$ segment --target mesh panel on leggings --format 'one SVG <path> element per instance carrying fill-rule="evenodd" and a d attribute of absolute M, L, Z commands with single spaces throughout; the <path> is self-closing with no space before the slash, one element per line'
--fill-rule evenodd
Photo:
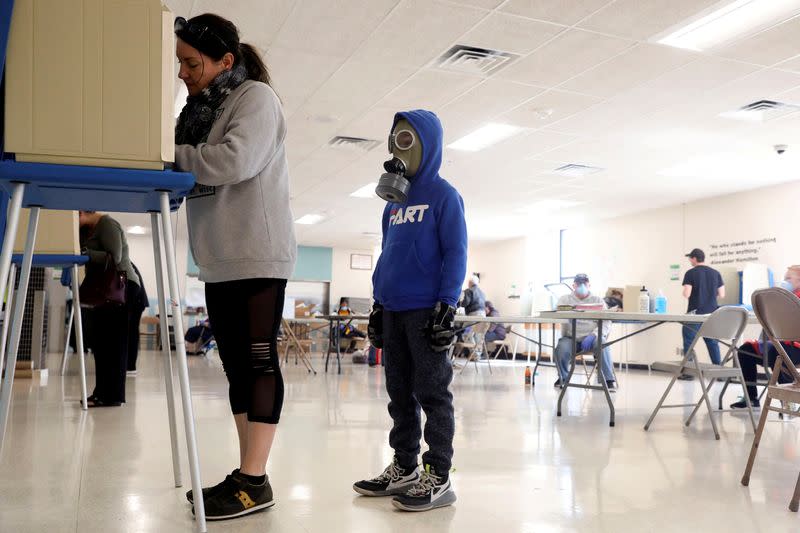
<path fill-rule="evenodd" d="M 277 354 L 277 336 L 283 309 L 285 285 L 281 283 L 274 283 L 257 292 L 248 302 L 250 322 L 250 360 L 252 371 L 252 382 L 250 407 L 248 411 L 248 420 L 257 422 L 274 423 L 278 422 L 282 408 L 284 392 L 284 387 Z"/>

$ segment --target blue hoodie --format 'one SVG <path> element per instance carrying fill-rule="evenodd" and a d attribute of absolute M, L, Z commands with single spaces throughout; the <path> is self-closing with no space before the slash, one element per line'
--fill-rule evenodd
<path fill-rule="evenodd" d="M 422 160 L 416 175 L 409 178 L 411 186 L 406 204 L 387 203 L 383 214 L 382 225 L 383 234 L 382 249 L 373 277 L 374 300 L 390 311 L 401 311 L 431 308 L 439 301 L 455 306 L 459 297 L 466 271 L 467 251 L 467 235 L 463 201 L 457 190 L 438 174 L 442 160 L 443 129 L 437 115 L 427 110 L 416 110 L 396 114 L 392 127 L 404 117 L 419 134 L 422 150 Z"/>

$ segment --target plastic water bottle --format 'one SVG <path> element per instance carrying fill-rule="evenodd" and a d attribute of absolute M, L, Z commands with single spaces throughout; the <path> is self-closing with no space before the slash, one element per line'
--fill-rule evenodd
<path fill-rule="evenodd" d="M 650 298 L 648 293 L 646 287 L 643 286 L 640 292 L 639 299 L 639 306 L 638 313 L 650 313 Z"/>
<path fill-rule="evenodd" d="M 532 385 L 532 374 L 530 366 L 526 366 L 525 371 L 525 377 L 524 384 L 525 382 L 525 387 L 531 387 Z"/>
<path fill-rule="evenodd" d="M 663 294 L 662 290 L 659 290 L 658 295 L 655 300 L 655 312 L 658 314 L 666 314 L 667 310 L 667 299 Z"/>

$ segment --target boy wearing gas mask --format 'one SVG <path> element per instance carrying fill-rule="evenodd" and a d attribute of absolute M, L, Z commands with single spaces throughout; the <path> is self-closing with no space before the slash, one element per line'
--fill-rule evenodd
<path fill-rule="evenodd" d="M 394 157 L 384 164 L 385 171 L 375 192 L 387 201 L 382 220 L 382 250 L 373 277 L 374 303 L 369 322 L 368 335 L 373 345 L 384 350 L 387 391 L 390 399 L 388 408 L 394 424 L 388 440 L 395 453 L 392 463 L 378 477 L 354 483 L 354 491 L 367 496 L 393 496 L 393 506 L 406 511 L 424 511 L 453 504 L 456 499 L 449 477 L 453 452 L 454 421 L 453 398 L 448 388 L 452 378 L 449 350 L 455 338 L 454 320 L 455 308 L 466 271 L 467 237 L 463 201 L 456 189 L 438 175 L 442 160 L 443 130 L 438 117 L 430 111 L 417 110 L 396 114 L 389 139 L 389 150 Z M 418 466 L 421 435 L 421 409 L 426 415 L 424 433 L 429 449 L 422 455 L 423 469 Z"/>

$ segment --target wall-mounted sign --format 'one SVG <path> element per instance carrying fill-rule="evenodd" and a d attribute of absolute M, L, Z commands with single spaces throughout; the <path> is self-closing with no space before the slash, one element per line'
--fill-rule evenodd
<path fill-rule="evenodd" d="M 373 256 L 365 254 L 351 254 L 350 259 L 350 268 L 354 270 L 372 270 L 372 260 Z"/>

